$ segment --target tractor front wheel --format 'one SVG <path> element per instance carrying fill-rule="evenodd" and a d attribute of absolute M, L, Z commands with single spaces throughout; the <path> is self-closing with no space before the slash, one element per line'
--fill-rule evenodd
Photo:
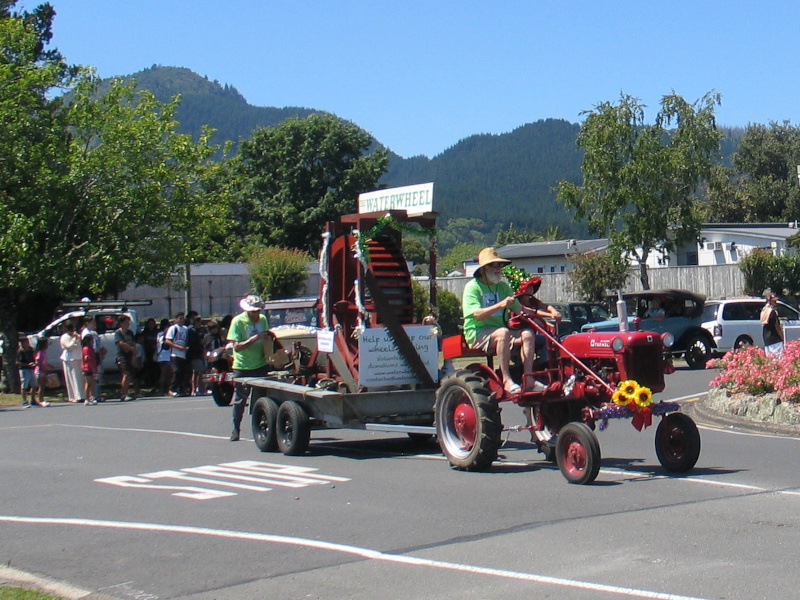
<path fill-rule="evenodd" d="M 478 471 L 488 469 L 496 458 L 500 444 L 502 427 L 500 416 L 500 409 L 495 402 L 490 399 L 491 394 L 485 377 L 470 370 L 460 370 L 445 378 L 437 392 L 435 412 L 437 435 L 440 447 L 452 466 L 460 470 Z"/>
<path fill-rule="evenodd" d="M 669 472 L 686 472 L 693 468 L 699 457 L 701 445 L 699 432 L 695 423 L 690 417 L 682 413 L 674 412 L 663 417 L 656 430 L 655 443 L 656 454 L 661 465 Z"/>
<path fill-rule="evenodd" d="M 577 422 L 571 422 L 564 426 L 559 432 L 556 444 L 556 459 L 560 470 L 569 483 L 586 484 L 593 482 L 599 473 L 601 458 L 599 444 L 595 435 L 587 425 Z"/>

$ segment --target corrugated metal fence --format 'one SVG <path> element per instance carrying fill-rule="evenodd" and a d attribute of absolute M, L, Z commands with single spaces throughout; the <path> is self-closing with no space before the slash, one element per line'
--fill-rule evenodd
<path fill-rule="evenodd" d="M 666 288 L 685 289 L 704 294 L 710 298 L 731 297 L 743 294 L 744 277 L 737 265 L 719 265 L 715 266 L 671 267 L 649 270 L 651 289 Z M 193 269 L 191 280 L 191 307 L 205 317 L 239 313 L 238 301 L 252 291 L 249 276 L 246 272 L 246 266 L 239 265 L 238 272 L 230 273 Z M 182 287 L 182 278 L 175 277 L 171 287 L 158 287 L 145 286 L 129 288 L 119 296 L 123 300 L 152 300 L 152 305 L 138 311 L 141 318 L 153 317 L 158 319 L 172 316 L 177 312 L 186 310 L 186 292 Z M 569 273 L 543 273 L 539 297 L 547 302 L 576 300 L 580 299 L 573 287 Z M 455 294 L 460 298 L 464 287 L 470 279 L 466 277 L 436 279 L 438 286 Z M 319 283 L 318 274 L 312 274 L 306 286 L 305 295 L 317 296 Z M 637 272 L 632 270 L 624 292 L 641 291 Z"/>

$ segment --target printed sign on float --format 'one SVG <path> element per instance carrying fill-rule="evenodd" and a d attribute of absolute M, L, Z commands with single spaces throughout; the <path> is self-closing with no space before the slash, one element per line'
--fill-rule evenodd
<path fill-rule="evenodd" d="M 433 182 L 423 184 L 380 190 L 359 194 L 358 199 L 358 210 L 359 214 L 394 210 L 402 210 L 411 215 L 418 215 L 432 211 L 433 197 Z"/>
<path fill-rule="evenodd" d="M 384 328 L 371 328 L 363 331 L 359 338 L 359 386 L 367 387 L 397 385 L 419 383 L 418 379 L 402 357 L 392 338 Z M 403 327 L 434 381 L 438 379 L 438 339 L 433 327 L 428 325 Z"/>

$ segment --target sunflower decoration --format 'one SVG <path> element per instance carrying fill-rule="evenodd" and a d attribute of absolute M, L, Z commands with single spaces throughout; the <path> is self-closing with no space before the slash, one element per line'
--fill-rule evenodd
<path fill-rule="evenodd" d="M 627 407 L 633 415 L 632 423 L 635 428 L 640 431 L 652 424 L 652 410 L 649 408 L 652 403 L 652 392 L 649 388 L 639 385 L 635 380 L 626 380 L 619 383 L 617 388 L 612 395 L 611 399 L 613 403 L 619 406 Z"/>
<path fill-rule="evenodd" d="M 641 408 L 649 407 L 652 403 L 652 392 L 649 388 L 645 387 L 639 387 L 635 396 L 635 401 L 637 406 Z"/>
<path fill-rule="evenodd" d="M 639 386 L 637 382 L 633 380 L 626 380 L 619 383 L 617 389 L 612 396 L 612 401 L 616 404 L 622 406 L 630 406 L 633 402 L 635 405 L 638 389 L 639 391 Z"/>

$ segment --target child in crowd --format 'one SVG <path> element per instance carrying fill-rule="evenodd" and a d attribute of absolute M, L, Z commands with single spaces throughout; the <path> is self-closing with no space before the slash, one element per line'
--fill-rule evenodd
<path fill-rule="evenodd" d="M 97 355 L 94 346 L 94 336 L 88 333 L 81 339 L 82 363 L 82 367 L 85 383 L 85 399 L 84 406 L 95 405 L 99 402 L 95 397 L 95 378 L 98 368 Z"/>
<path fill-rule="evenodd" d="M 19 371 L 20 385 L 20 390 L 22 397 L 22 407 L 27 408 L 31 405 L 28 396 L 29 392 L 32 400 L 34 400 L 35 390 L 34 365 L 34 351 L 31 347 L 27 336 L 21 336 L 19 347 L 17 354 L 17 366 Z"/>
<path fill-rule="evenodd" d="M 43 337 L 38 340 L 34 357 L 34 379 L 36 380 L 38 388 L 38 402 L 36 399 L 36 392 L 32 393 L 31 404 L 45 407 L 49 406 L 49 402 L 44 399 L 44 394 L 46 387 L 46 381 L 47 375 L 50 369 L 47 360 L 47 352 L 48 342 L 47 338 Z"/>

